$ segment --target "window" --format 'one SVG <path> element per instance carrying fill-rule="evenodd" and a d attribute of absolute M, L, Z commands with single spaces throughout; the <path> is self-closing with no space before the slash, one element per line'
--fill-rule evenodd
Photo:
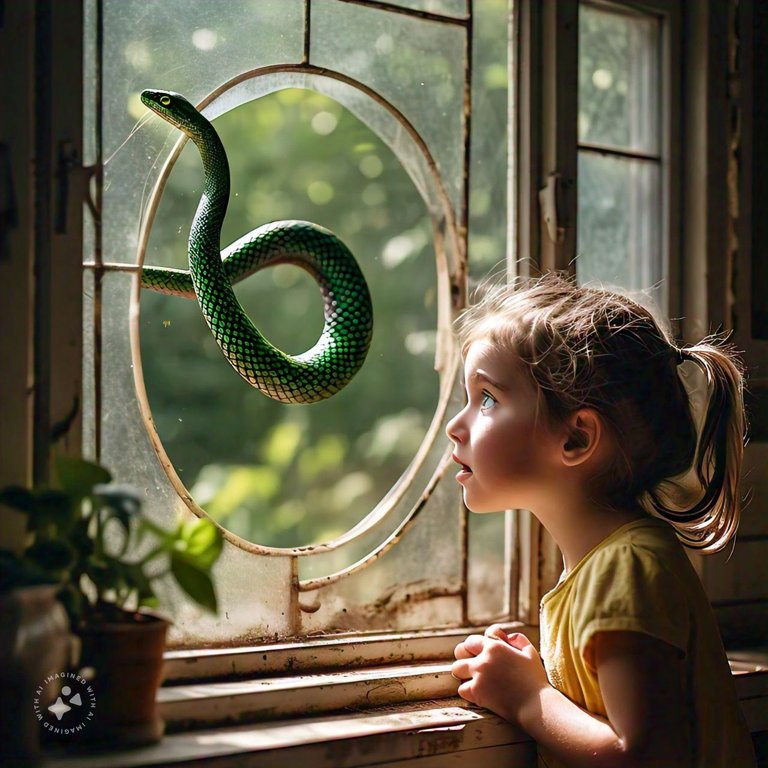
<path fill-rule="evenodd" d="M 161 519 L 207 513 L 225 529 L 229 544 L 216 573 L 224 621 L 201 615 L 178 597 L 172 641 L 179 645 L 247 643 L 333 631 L 408 630 L 516 617 L 513 590 L 506 590 L 518 545 L 507 521 L 469 519 L 449 469 L 444 423 L 459 406 L 458 355 L 448 326 L 465 299 L 467 278 L 504 263 L 508 225 L 509 4 L 504 0 L 472 5 L 461 0 L 401 4 L 330 0 L 219 3 L 157 0 L 150 15 L 144 0 L 94 0 L 87 5 L 86 28 L 94 39 L 85 83 L 100 84 L 101 99 L 88 126 L 92 154 L 103 158 L 102 204 L 85 252 L 86 450 L 147 491 L 149 512 Z M 372 292 L 375 320 L 373 344 L 364 368 L 342 394 L 313 406 L 284 406 L 269 401 L 235 376 L 212 342 L 194 302 L 141 290 L 138 276 L 143 265 L 184 267 L 187 234 L 200 194 L 202 177 L 197 149 L 158 118 L 145 123 L 139 92 L 146 87 L 176 90 L 200 106 L 222 136 L 234 177 L 222 246 L 271 219 L 308 219 L 335 231 L 357 256 Z M 320 331 L 318 288 L 301 271 L 286 265 L 253 276 L 235 288 L 239 298 L 266 336 L 294 354 L 311 346 Z"/>
<path fill-rule="evenodd" d="M 572 270 L 581 282 L 597 281 L 650 292 L 668 314 L 675 315 L 680 304 L 680 206 L 679 137 L 681 130 L 680 93 L 680 5 L 662 0 L 641 3 L 547 0 L 540 4 L 527 4 L 522 45 L 531 47 L 531 56 L 540 57 L 540 69 L 522 80 L 521 97 L 527 112 L 521 133 L 521 161 L 525 150 L 537 158 L 539 129 L 541 166 L 532 161 L 521 186 L 521 250 L 540 257 L 542 267 Z M 538 210 L 522 201 L 526 193 L 539 202 Z"/>
<path fill-rule="evenodd" d="M 151 50 L 118 44 L 117 33 L 138 20 L 132 2 L 85 0 L 86 104 L 80 104 L 82 3 L 5 3 L 0 14 L 0 37 L 7 55 L 0 65 L 17 108 L 0 112 L 0 166 L 6 186 L 0 213 L 0 272 L 9 287 L 2 305 L 4 370 L 0 411 L 3 482 L 47 481 L 51 454 L 80 450 L 80 409 L 86 409 L 85 444 L 91 455 L 98 453 L 127 481 L 137 481 L 132 468 L 145 462 L 149 470 L 139 476 L 159 517 L 190 513 L 160 463 L 140 411 L 131 359 L 133 349 L 126 323 L 133 299 L 143 194 L 148 198 L 162 175 L 169 190 L 155 201 L 161 219 L 172 200 L 184 207 L 182 174 L 195 183 L 195 150 L 183 148 L 171 169 L 151 168 L 154 159 L 175 158 L 174 135 L 145 125 L 117 152 L 139 116 L 129 117 L 145 75 L 190 78 L 172 83 L 225 120 L 251 119 L 260 102 L 273 112 L 290 106 L 292 87 L 315 112 L 301 118 L 308 135 L 321 136 L 333 120 L 357 121 L 379 141 L 375 154 L 401 156 L 342 99 L 304 86 L 274 87 L 234 108 L 216 87 L 252 67 L 266 67 L 273 56 L 284 69 L 304 60 L 307 25 L 324 28 L 315 13 L 346 22 L 346 11 L 381 20 L 393 32 L 407 28 L 421 40 L 439 29 L 452 59 L 465 55 L 463 34 L 472 29 L 472 78 L 452 81 L 471 86 L 472 120 L 450 168 L 468 175 L 451 188 L 450 198 L 459 226 L 452 232 L 423 199 L 431 174 L 419 179 L 399 173 L 416 191 L 421 213 L 442 223 L 429 233 L 425 252 L 453 233 L 465 250 L 453 248 L 474 280 L 495 268 L 524 272 L 532 265 L 568 267 L 576 255 L 578 135 L 578 1 L 570 0 L 477 1 L 473 9 L 452 0 L 280 2 L 189 3 L 181 16 L 164 0 L 146 4 L 139 24 L 169 45 L 181 18 L 188 45 L 158 72 L 151 72 Z M 283 552 L 253 556 L 245 547 L 231 547 L 222 624 L 234 621 L 219 632 L 183 614 L 176 643 L 261 643 L 273 632 L 328 630 L 328 602 L 371 610 L 349 619 L 353 629 L 374 615 L 392 631 L 306 643 L 308 653 L 297 660 L 295 645 L 272 646 L 268 652 L 209 652 L 207 671 L 221 678 L 361 665 L 447 659 L 463 628 L 408 633 L 401 628 L 519 617 L 535 622 L 539 591 L 560 571 L 557 554 L 530 517 L 465 517 L 447 483 L 436 485 L 429 500 L 451 510 L 443 517 L 420 512 L 405 536 L 372 565 L 336 580 L 330 589 L 302 590 L 297 558 Z M 751 55 L 761 36 L 738 34 L 751 28 L 751 4 L 686 4 L 686 60 L 681 57 L 679 3 L 648 0 L 641 3 L 583 4 L 606 21 L 648 21 L 659 30 L 658 151 L 638 160 L 659 166 L 663 287 L 668 286 L 670 314 L 682 304 L 690 338 L 699 338 L 712 326 L 730 327 L 734 294 L 741 319 L 749 311 L 750 275 L 759 272 L 759 247 L 750 253 L 749 226 L 757 243 L 759 227 L 751 212 L 750 144 L 752 125 Z M 736 638 L 765 619 L 762 583 L 740 582 L 741 570 L 723 575 L 716 566 L 704 573 L 724 627 Z M 331 695 L 333 707 L 387 704 L 387 696 L 447 696 L 453 689 L 444 663 L 442 685 L 430 670 L 390 668 L 369 684 L 343 699 Z M 217 33 L 220 17 L 232 13 L 247 32 L 266 23 L 260 45 L 237 46 Z M 275 715 L 273 696 L 259 708 L 243 685 L 238 697 L 228 687 L 214 694 L 228 700 L 227 716 L 259 712 Z M 93 187 L 93 209 L 85 216 L 85 271 L 82 267 L 81 199 L 87 179 L 97 175 L 105 160 L 105 184 Z M 174 679 L 199 679 L 199 653 L 179 650 L 172 661 Z M 314 286 L 285 270 L 281 277 L 298 301 L 316 300 Z M 18 545 L 24 536 L 20 521 L 1 510 L 4 546 Z M 764 352 L 743 321 L 736 329 L 754 364 Z M 755 515 L 742 521 L 748 547 L 761 548 L 762 528 Z M 184 691 L 170 702 L 185 717 L 193 707 L 202 722 L 210 708 L 183 701 Z M 375 182 L 377 163 L 356 158 L 357 177 Z M 162 232 L 152 227 L 149 244 L 152 257 L 161 258 Z M 553 176 L 554 206 L 539 204 L 539 192 Z M 426 572 L 430 580 L 421 593 L 407 583 L 411 575 Z M 518 60 L 507 61 L 506 36 L 513 27 Z M 434 541 L 451 533 L 449 559 L 434 548 Z M 82 335 L 85 339 L 86 401 L 81 400 Z M 150 297 L 135 301 L 144 320 L 151 319 Z M 85 156 L 79 154 L 83 112 L 88 122 Z M 678 186 L 683 186 L 685 217 L 679 229 Z M 86 314 L 83 335 L 80 282 L 84 270 Z M 163 330 L 175 329 L 176 320 L 157 311 Z M 677 297 L 677 276 L 685 272 L 685 296 Z M 438 280 L 433 261 L 424 257 L 430 280 Z M 246 609 L 230 616 L 228 606 L 239 601 Z M 685 185 L 679 184 L 678 156 L 685 169 Z M 126 196 L 130 203 L 127 214 L 115 205 Z M 327 192 L 321 184 L 312 194 L 320 201 Z M 297 698 L 282 690 L 290 710 Z M 425 719 L 421 723 L 442 727 L 450 723 Z M 543 215 L 554 210 L 551 232 Z M 158 393 L 147 395 L 155 414 Z M 675 147 L 680 124 L 686 141 Z M 216 84 L 197 83 L 201 72 Z M 157 433 L 170 445 L 166 426 Z"/>
<path fill-rule="evenodd" d="M 657 17 L 623 8 L 582 3 L 579 10 L 578 171 L 578 221 L 576 274 L 581 281 L 600 280 L 633 289 L 648 288 L 659 284 L 666 259 L 662 258 L 664 248 L 661 227 L 663 219 L 661 134 L 662 95 L 661 80 L 660 22 Z"/>

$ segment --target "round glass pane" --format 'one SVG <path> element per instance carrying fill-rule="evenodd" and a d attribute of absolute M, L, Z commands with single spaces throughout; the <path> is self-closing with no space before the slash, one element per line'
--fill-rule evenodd
<path fill-rule="evenodd" d="M 314 91 L 290 87 L 233 108 L 213 122 L 227 151 L 232 173 L 230 205 L 222 235 L 222 247 L 265 222 L 286 219 L 306 219 L 333 230 L 354 253 L 368 281 L 374 308 L 374 335 L 369 355 L 361 371 L 339 395 L 310 406 L 287 406 L 270 400 L 241 380 L 225 360 L 208 329 L 195 301 L 141 291 L 140 339 L 144 381 L 151 413 L 163 448 L 195 502 L 226 529 L 249 542 L 270 547 L 295 547 L 329 541 L 353 527 L 384 497 L 409 464 L 425 436 L 437 406 L 439 380 L 434 368 L 437 292 L 431 218 L 417 189 L 390 149 L 373 132 L 337 101 Z M 278 266 L 253 275 L 234 288 L 249 317 L 271 342 L 293 355 L 313 346 L 323 327 L 321 295 L 312 278 L 295 266 Z M 144 264 L 187 268 L 187 235 L 202 189 L 202 169 L 197 148 L 188 141 L 170 173 L 153 223 Z"/>

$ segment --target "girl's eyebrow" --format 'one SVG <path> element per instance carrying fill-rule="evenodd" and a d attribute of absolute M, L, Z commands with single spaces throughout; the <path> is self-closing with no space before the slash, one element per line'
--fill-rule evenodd
<path fill-rule="evenodd" d="M 489 376 L 482 370 L 477 370 L 472 373 L 470 378 L 474 384 L 480 381 L 484 381 L 486 382 L 498 390 L 502 391 L 506 391 L 508 387 L 498 382 Z"/>

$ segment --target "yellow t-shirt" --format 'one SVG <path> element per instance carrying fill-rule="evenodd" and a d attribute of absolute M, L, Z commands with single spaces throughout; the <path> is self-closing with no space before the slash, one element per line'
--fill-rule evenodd
<path fill-rule="evenodd" d="M 735 768 L 756 765 L 751 740 L 737 698 L 735 688 L 713 612 L 696 573 L 669 524 L 651 517 L 626 524 L 612 533 L 580 561 L 541 601 L 541 653 L 551 684 L 579 706 L 606 718 L 606 712 L 595 669 L 586 659 L 585 650 L 596 632 L 619 630 L 640 632 L 665 641 L 683 653 L 691 710 L 689 722 L 696 766 Z"/>

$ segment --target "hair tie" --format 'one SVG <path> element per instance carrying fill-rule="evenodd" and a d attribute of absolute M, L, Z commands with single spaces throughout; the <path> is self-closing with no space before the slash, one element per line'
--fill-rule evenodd
<path fill-rule="evenodd" d="M 689 356 L 687 350 L 683 348 L 675 348 L 676 360 L 676 364 L 679 365 L 687 360 Z"/>

